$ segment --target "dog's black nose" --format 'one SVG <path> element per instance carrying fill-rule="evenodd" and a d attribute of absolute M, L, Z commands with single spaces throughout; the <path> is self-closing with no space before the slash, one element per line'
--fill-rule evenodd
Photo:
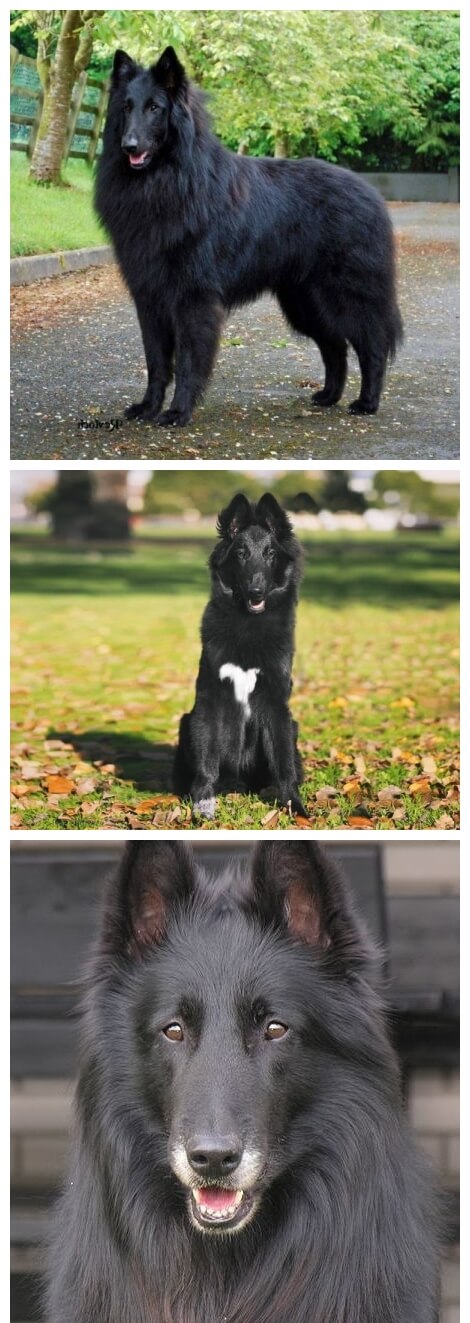
<path fill-rule="evenodd" d="M 191 1139 L 187 1147 L 187 1154 L 190 1165 L 197 1174 L 204 1177 L 219 1178 L 228 1175 L 236 1169 L 242 1159 L 242 1147 L 239 1140 L 233 1136 L 210 1136 L 198 1135 Z"/>
<path fill-rule="evenodd" d="M 136 153 L 138 146 L 138 142 L 136 137 L 132 136 L 129 136 L 122 139 L 122 149 L 127 152 L 131 153 Z"/>

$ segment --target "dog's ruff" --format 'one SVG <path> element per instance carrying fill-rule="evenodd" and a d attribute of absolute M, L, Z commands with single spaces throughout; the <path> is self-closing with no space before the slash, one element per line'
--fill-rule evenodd
<path fill-rule="evenodd" d="M 259 673 L 259 668 L 252 668 L 246 671 L 240 667 L 232 663 L 224 663 L 219 670 L 219 677 L 221 681 L 228 679 L 232 681 L 234 689 L 234 695 L 237 702 L 243 707 L 245 716 L 249 717 L 251 713 L 249 702 L 249 696 L 254 691 Z"/>

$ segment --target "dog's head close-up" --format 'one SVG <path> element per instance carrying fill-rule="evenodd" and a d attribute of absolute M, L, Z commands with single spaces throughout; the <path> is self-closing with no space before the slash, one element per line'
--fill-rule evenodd
<path fill-rule="evenodd" d="M 104 919 L 98 954 L 101 990 L 112 984 L 101 1003 L 106 1018 L 106 1086 L 111 1096 L 143 1130 L 149 1159 L 174 1185 L 173 1198 L 179 1201 L 190 1226 L 209 1234 L 234 1234 L 275 1208 L 287 1183 L 298 1181 L 306 1152 L 319 1168 L 331 1159 L 343 1131 L 343 1143 L 362 1125 L 361 1112 L 368 1089 L 390 1097 L 396 1086 L 393 1062 L 384 1034 L 374 988 L 375 959 L 336 867 L 318 847 L 302 843 L 262 844 L 253 853 L 251 869 L 229 871 L 216 878 L 199 873 L 189 848 L 177 843 L 143 843 L 128 847 Z"/>
<path fill-rule="evenodd" d="M 214 595 L 232 599 L 235 605 L 256 617 L 279 604 L 289 595 L 295 600 L 296 593 L 301 574 L 301 550 L 288 517 L 273 495 L 265 493 L 257 503 L 251 502 L 241 493 L 233 497 L 232 502 L 219 514 L 217 525 L 219 540 L 210 559 Z"/>

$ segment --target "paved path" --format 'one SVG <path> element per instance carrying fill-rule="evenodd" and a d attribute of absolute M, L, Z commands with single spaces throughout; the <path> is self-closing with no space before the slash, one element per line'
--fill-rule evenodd
<path fill-rule="evenodd" d="M 399 204 L 390 208 L 399 246 L 400 299 L 407 339 L 389 372 L 380 414 L 372 419 L 350 418 L 346 405 L 358 392 L 358 371 L 353 353 L 344 401 L 332 411 L 313 410 L 310 404 L 311 390 L 322 381 L 321 358 L 315 347 L 288 329 L 275 302 L 268 297 L 230 316 L 210 387 L 187 429 L 175 430 L 122 421 L 123 406 L 142 395 L 145 387 L 144 360 L 136 314 L 114 266 L 45 281 L 13 291 L 12 404 L 12 459 L 228 459 L 375 460 L 386 463 L 398 460 L 458 459 L 458 207 L 451 204 Z"/>

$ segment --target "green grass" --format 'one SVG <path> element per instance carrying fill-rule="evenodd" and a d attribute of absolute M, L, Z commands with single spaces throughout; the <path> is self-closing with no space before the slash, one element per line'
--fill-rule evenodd
<path fill-rule="evenodd" d="M 206 564 L 212 538 L 136 544 L 127 552 L 61 550 L 42 540 L 15 534 L 13 541 L 13 788 L 12 828 L 192 828 L 188 809 L 171 796 L 171 764 L 180 715 L 192 705 L 199 654 L 199 623 L 208 588 Z M 458 581 L 457 544 L 453 537 L 391 536 L 346 537 L 329 535 L 306 542 L 306 568 L 298 615 L 292 710 L 298 722 L 306 776 L 302 795 L 314 829 L 368 824 L 381 830 L 420 828 L 457 824 Z M 219 796 L 217 820 L 205 828 L 292 827 L 287 812 L 265 822 L 273 806 L 251 795 Z M 389 786 L 395 787 L 391 804 L 378 797 Z M 49 780 L 65 777 L 65 787 Z"/>
<path fill-rule="evenodd" d="M 29 161 L 25 153 L 14 152 L 10 154 L 11 170 L 11 256 L 21 256 L 105 244 L 107 239 L 94 214 L 92 203 L 93 177 L 92 168 L 80 160 L 70 160 L 64 172 L 64 179 L 69 186 L 64 188 L 38 184 L 28 177 Z"/>

